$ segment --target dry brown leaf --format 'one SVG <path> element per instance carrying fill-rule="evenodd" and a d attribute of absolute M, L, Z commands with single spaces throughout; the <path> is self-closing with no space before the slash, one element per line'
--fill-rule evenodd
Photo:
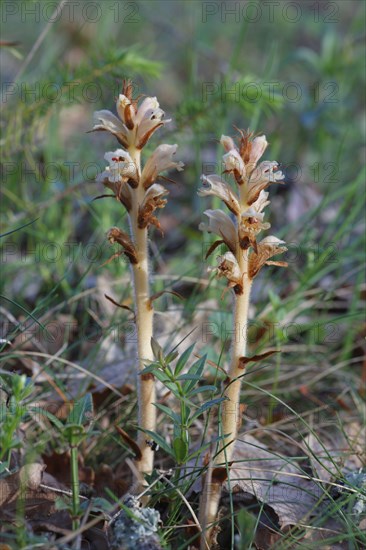
<path fill-rule="evenodd" d="M 4 478 L 0 479 L 0 519 L 5 523 L 9 523 L 15 519 L 17 509 L 19 509 L 19 499 L 23 500 L 23 505 L 26 519 L 30 522 L 34 521 L 48 521 L 49 524 L 56 524 L 54 516 L 55 513 L 57 517 L 57 522 L 60 521 L 60 517 L 55 508 L 55 501 L 59 494 L 52 489 L 55 488 L 64 488 L 51 476 L 44 472 L 45 464 L 34 463 L 22 467 L 19 471 Z M 62 527 L 68 527 L 65 523 L 67 517 L 62 513 Z"/>
<path fill-rule="evenodd" d="M 255 496 L 260 501 L 272 507 L 278 517 L 281 528 L 301 522 L 301 520 L 305 521 L 317 503 L 322 493 L 321 488 L 310 479 L 303 479 L 304 472 L 291 462 L 291 458 L 287 458 L 271 451 L 262 443 L 250 435 L 239 436 L 235 448 L 233 458 L 233 464 L 230 471 L 230 485 L 233 490 L 240 490 Z"/>
<path fill-rule="evenodd" d="M 336 426 L 329 428 L 317 438 L 313 433 L 308 434 L 304 441 L 303 446 L 305 451 L 308 455 L 315 475 L 325 483 L 333 481 L 340 476 L 340 472 L 345 470 L 352 471 L 358 470 L 364 466 L 366 462 L 366 426 L 362 426 L 357 422 L 342 423 L 342 429 Z"/>

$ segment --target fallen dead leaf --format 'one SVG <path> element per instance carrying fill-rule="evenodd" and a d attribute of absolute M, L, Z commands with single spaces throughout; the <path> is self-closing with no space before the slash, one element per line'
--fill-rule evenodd
<path fill-rule="evenodd" d="M 238 438 L 233 455 L 233 464 L 230 470 L 230 480 L 224 487 L 228 490 L 230 486 L 232 490 L 245 492 L 255 496 L 258 500 L 272 507 L 278 517 L 281 528 L 291 525 L 295 525 L 302 521 L 305 521 L 318 502 L 322 494 L 321 488 L 304 474 L 300 467 L 296 466 L 292 460 L 269 450 L 264 444 L 250 435 L 245 435 Z"/>
<path fill-rule="evenodd" d="M 355 471 L 363 467 L 366 463 L 366 426 L 362 426 L 356 422 L 344 422 L 341 429 L 336 426 L 329 428 L 317 438 L 312 432 L 304 440 L 303 447 L 310 460 L 314 475 L 326 483 L 340 477 L 340 471 Z"/>

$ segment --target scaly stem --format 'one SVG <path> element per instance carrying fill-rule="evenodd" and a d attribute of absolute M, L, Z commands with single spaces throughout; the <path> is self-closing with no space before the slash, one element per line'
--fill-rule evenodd
<path fill-rule="evenodd" d="M 227 399 L 222 403 L 222 418 L 221 433 L 224 437 L 220 442 L 219 451 L 214 460 L 214 467 L 230 462 L 233 453 L 239 425 L 239 408 L 242 377 L 245 371 L 240 365 L 240 358 L 246 354 L 249 301 L 252 282 L 248 275 L 248 251 L 242 251 L 238 242 L 237 245 L 236 256 L 242 276 L 242 294 L 235 294 L 235 309 L 233 321 L 233 338 L 231 354 L 231 360 L 224 395 Z M 209 541 L 212 535 L 212 524 L 215 520 L 217 515 L 221 493 L 221 483 L 213 481 L 205 483 L 200 509 L 203 513 L 199 519 Z M 203 550 L 205 542 L 202 537 L 201 548 Z"/>
<path fill-rule="evenodd" d="M 238 430 L 239 420 L 239 411 L 240 393 L 242 378 L 244 371 L 240 364 L 240 357 L 245 356 L 247 343 L 247 331 L 249 303 L 252 281 L 249 277 L 248 272 L 249 251 L 241 248 L 239 241 L 236 241 L 236 259 L 238 263 L 241 275 L 242 285 L 242 292 L 235 294 L 235 309 L 233 321 L 233 339 L 231 353 L 231 361 L 228 373 L 228 378 L 224 394 L 227 400 L 223 402 L 222 409 L 222 435 L 226 435 L 220 443 L 219 452 L 215 459 L 215 465 L 222 464 L 230 461 L 233 452 Z M 242 210 L 245 211 L 247 208 L 245 188 L 243 184 L 239 189 L 239 198 Z M 237 217 L 237 224 L 240 225 L 240 213 Z"/>
<path fill-rule="evenodd" d="M 242 378 L 245 370 L 240 365 L 240 357 L 245 356 L 246 351 L 249 302 L 251 286 L 252 282 L 244 272 L 243 281 L 243 294 L 236 295 L 235 304 L 235 310 L 233 324 L 233 328 L 234 334 L 232 346 L 230 367 L 228 373 L 228 380 L 224 395 L 228 399 L 222 403 L 222 435 L 226 436 L 220 443 L 220 450 L 215 460 L 215 464 L 222 464 L 230 461 L 233 453 L 239 422 L 239 411 L 240 393 Z M 243 257 L 243 263 L 246 264 L 246 260 L 247 252 L 242 252 Z"/>
<path fill-rule="evenodd" d="M 130 217 L 132 238 L 137 251 L 138 263 L 132 265 L 135 296 L 135 309 L 136 319 L 139 372 L 144 369 L 146 362 L 154 359 L 151 344 L 151 338 L 153 334 L 153 308 L 150 302 L 149 275 L 148 250 L 148 235 L 147 228 L 138 228 L 138 210 L 146 191 L 142 188 L 138 187 L 134 190 Z M 156 408 L 154 404 L 156 399 L 154 378 L 152 374 L 142 375 L 138 374 L 137 388 L 138 398 L 138 424 L 140 429 L 155 431 L 156 427 Z M 138 436 L 138 443 L 142 453 L 142 459 L 135 464 L 142 474 L 150 474 L 153 468 L 154 453 L 146 443 L 147 435 L 141 430 Z M 135 163 L 139 173 L 141 172 L 140 159 L 140 150 L 130 148 L 129 152 Z"/>

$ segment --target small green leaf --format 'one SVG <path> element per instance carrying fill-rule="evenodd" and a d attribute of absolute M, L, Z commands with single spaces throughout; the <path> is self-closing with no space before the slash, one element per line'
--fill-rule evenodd
<path fill-rule="evenodd" d="M 183 464 L 186 460 L 188 453 L 188 444 L 181 438 L 179 437 L 174 440 L 173 445 L 176 460 L 178 464 Z"/>
<path fill-rule="evenodd" d="M 221 397 L 209 401 L 205 403 L 194 413 L 190 419 L 190 423 L 191 423 L 202 414 L 207 410 L 213 407 L 214 406 L 219 404 L 228 399 L 226 398 L 228 397 Z"/>
<path fill-rule="evenodd" d="M 155 407 L 156 407 L 163 412 L 170 418 L 171 418 L 174 423 L 179 425 L 181 424 L 181 420 L 179 415 L 173 411 L 173 410 L 166 406 L 158 403 L 155 403 Z"/>
<path fill-rule="evenodd" d="M 200 377 L 197 379 L 201 379 L 206 359 L 207 356 L 205 355 L 193 364 L 189 370 L 187 374 L 197 376 Z M 183 386 L 183 390 L 185 395 L 191 391 L 195 386 L 196 384 L 197 378 L 193 379 L 195 380 L 190 380 L 186 382 Z"/>
<path fill-rule="evenodd" d="M 155 359 L 161 363 L 163 363 L 164 359 L 163 349 L 162 348 L 158 342 L 152 337 L 151 338 L 151 346 Z"/>
<path fill-rule="evenodd" d="M 64 424 L 54 415 L 45 409 L 40 407 L 30 407 L 28 411 L 34 415 L 41 415 L 49 419 L 58 429 L 62 431 L 64 427 Z"/>
<path fill-rule="evenodd" d="M 109 502 L 109 501 L 104 498 L 100 497 L 93 498 L 91 510 L 95 512 L 106 512 L 110 513 L 114 511 L 115 506 Z M 83 504 L 90 505 L 90 501 L 88 500 L 84 502 L 86 503 L 82 503 L 81 507 L 83 510 Z"/>
<path fill-rule="evenodd" d="M 165 384 L 165 385 L 169 382 L 171 382 L 169 378 L 166 373 L 161 370 L 157 370 L 153 372 L 155 373 L 154 374 L 158 380 Z"/>
<path fill-rule="evenodd" d="M 66 420 L 66 424 L 72 424 L 83 425 L 90 422 L 93 416 L 93 406 L 92 395 L 88 392 L 84 397 L 75 403 Z"/>
<path fill-rule="evenodd" d="M 173 351 L 169 353 L 168 354 L 165 358 L 166 363 L 168 363 L 168 364 L 172 362 L 178 357 L 179 353 L 178 351 Z"/>
<path fill-rule="evenodd" d="M 187 380 L 194 380 L 198 381 L 201 380 L 201 376 L 193 374 L 191 374 L 187 373 L 187 374 L 180 375 L 176 380 L 178 381 Z"/>
<path fill-rule="evenodd" d="M 63 498 L 65 497 L 57 497 L 55 500 L 55 508 L 57 511 L 66 510 L 70 510 L 70 504 Z"/>
<path fill-rule="evenodd" d="M 206 385 L 193 389 L 188 395 L 188 397 L 191 397 L 199 394 L 202 393 L 210 391 L 216 393 L 217 393 L 218 389 L 216 386 L 212 385 Z"/>
<path fill-rule="evenodd" d="M 196 344 L 193 344 L 185 350 L 179 358 L 175 367 L 175 369 L 174 374 L 177 375 L 182 371 L 188 360 L 192 352 L 195 345 Z"/>
<path fill-rule="evenodd" d="M 156 370 L 161 369 L 160 364 L 158 363 L 152 363 L 139 372 L 139 375 L 147 374 L 153 372 L 154 374 Z"/>

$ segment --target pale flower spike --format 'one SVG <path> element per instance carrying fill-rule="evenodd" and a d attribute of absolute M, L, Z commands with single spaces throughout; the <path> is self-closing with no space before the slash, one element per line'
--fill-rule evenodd
<path fill-rule="evenodd" d="M 226 400 L 222 403 L 221 416 L 220 441 L 218 451 L 213 459 L 213 466 L 217 473 L 221 467 L 225 471 L 230 464 L 238 431 L 237 420 L 240 416 L 239 411 L 241 381 L 244 374 L 249 303 L 252 282 L 264 265 L 287 266 L 286 262 L 269 260 L 274 256 L 286 252 L 284 242 L 271 235 L 257 242 L 258 234 L 270 228 L 270 224 L 264 221 L 265 215 L 264 210 L 270 203 L 266 189 L 272 183 L 283 183 L 284 175 L 278 168 L 277 161 L 264 161 L 257 165 L 268 145 L 265 135 L 252 138 L 251 132 L 240 132 L 238 147 L 232 138 L 222 135 L 220 141 L 225 151 L 223 158 L 224 172 L 233 178 L 237 186 L 237 193 L 233 191 L 228 183 L 218 175 L 201 176 L 202 186 L 198 191 L 199 196 L 217 196 L 231 212 L 230 216 L 220 209 L 204 211 L 209 219 L 209 224 L 199 224 L 201 230 L 216 234 L 219 238 L 210 247 L 206 255 L 207 258 L 219 245 L 226 246 L 229 251 L 217 257 L 217 267 L 207 269 L 219 278 L 226 278 L 227 286 L 233 290 L 235 309 L 233 321 L 233 332 L 236 336 L 232 343 L 230 364 L 225 382 L 224 396 Z M 206 481 L 201 498 L 200 511 L 201 526 L 209 538 L 213 536 L 212 526 L 216 519 L 221 491 L 221 481 L 215 481 Z M 220 477 L 225 480 L 226 475 Z"/>
<path fill-rule="evenodd" d="M 133 98 L 133 85 L 128 80 L 124 85 L 116 105 L 118 116 L 107 110 L 97 111 L 94 116 L 96 123 L 92 131 L 105 131 L 115 136 L 122 148 L 106 153 L 104 157 L 109 164 L 96 179 L 114 193 L 116 199 L 124 205 L 127 211 L 130 223 L 130 234 L 116 227 L 109 230 L 107 237 L 109 242 L 120 246 L 120 251 L 111 258 L 124 254 L 131 264 L 135 297 L 135 317 L 137 326 L 138 418 L 139 434 L 137 443 L 139 450 L 135 465 L 140 477 L 136 485 L 137 492 L 144 486 L 144 474 L 151 474 L 153 468 L 154 452 L 146 442 L 146 430 L 156 431 L 155 382 L 153 374 L 140 374 L 147 364 L 154 359 L 151 343 L 153 335 L 153 318 L 154 312 L 150 292 L 148 250 L 148 230 L 151 224 L 161 230 L 160 224 L 155 214 L 156 210 L 166 207 L 168 190 L 156 181 L 162 172 L 173 169 L 180 171 L 184 168 L 182 162 L 173 160 L 178 145 L 159 145 L 142 167 L 141 162 L 141 151 L 156 130 L 170 120 L 164 120 L 164 112 L 160 107 L 156 97 L 147 97 L 139 104 L 139 98 Z"/>

